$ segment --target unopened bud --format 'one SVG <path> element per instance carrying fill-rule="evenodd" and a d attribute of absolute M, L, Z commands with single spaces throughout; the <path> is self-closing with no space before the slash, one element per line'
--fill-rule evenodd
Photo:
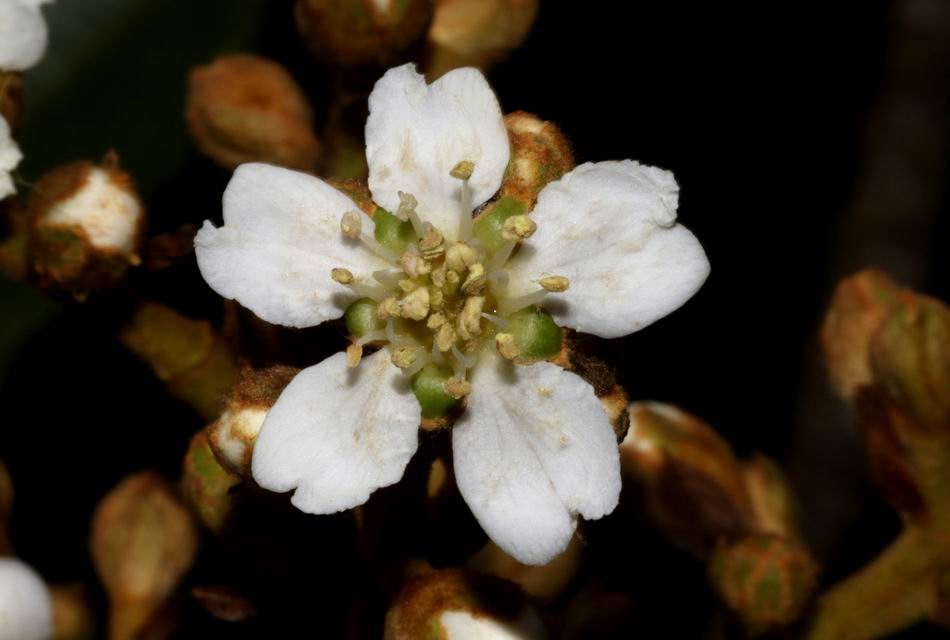
<path fill-rule="evenodd" d="M 230 490 L 242 481 L 239 477 L 221 465 L 211 449 L 207 432 L 201 431 L 193 436 L 183 462 L 182 479 L 182 491 L 203 523 L 213 532 L 218 533 L 222 531 L 228 522 L 233 506 Z"/>
<path fill-rule="evenodd" d="M 524 640 L 537 640 L 548 637 L 545 627 L 523 592 L 518 586 L 496 577 L 471 571 L 449 569 L 424 574 L 408 581 L 403 587 L 385 617 L 384 640 L 398 640 L 433 637 L 455 640 L 474 638 L 518 638 Z"/>
<path fill-rule="evenodd" d="M 717 547 L 709 566 L 710 579 L 715 590 L 723 601 L 753 634 L 776 629 L 793 622 L 805 607 L 815 587 L 818 567 L 807 552 L 795 541 L 774 535 L 756 534 L 743 537 L 735 542 L 721 542 Z"/>
<path fill-rule="evenodd" d="M 764 455 L 757 453 L 748 461 L 742 463 L 742 475 L 750 502 L 755 531 L 763 533 L 770 533 L 791 538 L 799 537 L 799 528 L 797 518 L 797 505 L 793 494 L 784 475 L 776 462 Z"/>
<path fill-rule="evenodd" d="M 502 183 L 501 195 L 513 197 L 530 209 L 543 188 L 549 183 L 558 179 L 574 167 L 573 157 L 567 139 L 553 123 L 544 121 L 532 114 L 524 112 L 515 112 L 506 116 L 505 121 L 511 143 L 511 158 Z"/>
<path fill-rule="evenodd" d="M 251 460 L 255 443 L 268 411 L 299 370 L 288 366 L 277 365 L 261 369 L 246 368 L 241 371 L 239 380 L 229 392 L 224 409 L 218 418 L 207 430 L 210 446 L 219 462 L 230 471 L 246 479 L 251 478 Z"/>
<path fill-rule="evenodd" d="M 232 54 L 218 57 L 211 64 L 193 69 L 190 74 L 186 118 L 193 138 L 203 152 L 223 167 L 232 169 L 243 163 L 260 161 L 305 171 L 314 169 L 320 147 L 311 126 L 312 112 L 305 94 L 290 74 L 278 64 L 268 59 L 246 54 Z"/>
<path fill-rule="evenodd" d="M 170 484 L 155 473 L 145 472 L 127 477 L 105 496 L 96 508 L 91 525 L 90 548 L 92 559 L 109 599 L 110 609 L 109 636 L 115 638 L 132 638 L 140 630 L 174 590 L 192 565 L 198 549 L 199 532 L 188 510 L 178 499 Z"/>
<path fill-rule="evenodd" d="M 78 583 L 66 585 L 58 585 L 50 587 L 53 610 L 53 622 L 54 632 L 51 640 L 94 640 L 97 636 L 95 618 L 83 585 Z"/>
<path fill-rule="evenodd" d="M 86 161 L 67 165 L 49 172 L 38 181 L 31 193 L 29 202 L 32 224 L 30 251 L 33 269 L 41 286 L 69 291 L 81 299 L 89 292 L 113 286 L 123 278 L 129 266 L 141 264 L 138 252 L 142 230 L 145 222 L 145 213 L 129 175 L 119 169 L 116 156 L 109 154 L 100 166 Z"/>

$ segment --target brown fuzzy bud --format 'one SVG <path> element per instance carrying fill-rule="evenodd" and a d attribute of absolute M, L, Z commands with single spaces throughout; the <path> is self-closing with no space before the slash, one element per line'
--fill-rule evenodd
<path fill-rule="evenodd" d="M 809 600 L 815 586 L 818 568 L 810 556 L 797 542 L 777 536 L 757 534 L 744 537 L 733 543 L 723 542 L 718 545 L 709 566 L 710 580 L 715 590 L 726 605 L 743 623 L 751 633 L 759 633 L 787 625 L 797 618 Z"/>
<path fill-rule="evenodd" d="M 548 183 L 558 179 L 574 167 L 573 156 L 567 139 L 553 123 L 544 121 L 533 115 L 525 112 L 515 112 L 505 116 L 505 122 L 511 143 L 511 156 L 509 165 L 503 179 L 500 195 L 513 197 L 530 209 L 541 191 Z"/>
<path fill-rule="evenodd" d="M 209 322 L 190 319 L 165 306 L 155 303 L 145 303 L 138 308 L 120 332 L 119 338 L 122 344 L 150 366 L 157 378 L 165 383 L 170 394 L 188 404 L 206 420 L 212 420 L 218 417 L 224 392 L 238 380 L 238 368 L 234 357 L 223 341 L 214 331 Z"/>
<path fill-rule="evenodd" d="M 49 288 L 69 291 L 81 299 L 90 292 L 110 287 L 121 281 L 130 265 L 136 266 L 141 263 L 138 252 L 145 221 L 145 212 L 129 175 L 118 168 L 117 156 L 109 153 L 102 163 L 80 162 L 64 166 L 47 173 L 37 182 L 30 195 L 29 204 L 31 220 L 30 254 L 34 273 L 40 285 Z"/>
<path fill-rule="evenodd" d="M 127 477 L 103 498 L 97 507 L 92 520 L 90 547 L 91 557 L 110 601 L 109 637 L 117 639 L 133 638 L 174 590 L 195 559 L 198 548 L 199 532 L 189 511 L 179 500 L 170 484 L 155 473 L 144 472 Z"/>
<path fill-rule="evenodd" d="M 211 530 L 217 533 L 223 530 L 229 519 L 233 505 L 230 490 L 240 483 L 241 479 L 218 462 L 209 444 L 207 434 L 202 431 L 195 434 L 191 440 L 183 462 L 182 479 L 182 490 L 184 497 L 188 500 L 203 523 Z"/>
<path fill-rule="evenodd" d="M 70 585 L 59 585 L 50 587 L 50 592 L 53 608 L 53 620 L 54 634 L 51 640 L 92 640 L 97 637 L 95 619 L 82 583 Z"/>
<path fill-rule="evenodd" d="M 675 407 L 654 402 L 636 402 L 629 406 L 630 426 L 626 437 L 620 446 L 622 477 L 641 493 L 646 511 L 652 521 L 671 541 L 699 556 L 706 556 L 714 542 L 722 536 L 736 535 L 748 531 L 751 521 L 751 513 L 739 462 L 726 442 L 707 424 Z"/>
<path fill-rule="evenodd" d="M 950 309 L 939 301 L 910 292 L 900 294 L 870 340 L 870 363 L 876 385 L 920 427 L 950 430 Z"/>
<path fill-rule="evenodd" d="M 231 54 L 216 58 L 211 64 L 193 69 L 190 74 L 188 101 L 185 114 L 192 135 L 199 148 L 219 165 L 232 169 L 245 162 L 260 161 L 305 171 L 313 171 L 317 160 L 319 144 L 311 126 L 312 110 L 302 89 L 285 69 L 271 60 L 247 54 Z"/>
<path fill-rule="evenodd" d="M 0 116 L 6 120 L 11 130 L 15 130 L 19 122 L 20 113 L 22 108 L 22 81 L 19 73 L 0 71 Z"/>
<path fill-rule="evenodd" d="M 796 539 L 799 534 L 796 500 L 779 466 L 771 459 L 757 452 L 750 460 L 742 463 L 742 476 L 751 507 L 753 526 L 756 531 L 762 533 L 770 533 Z"/>
<path fill-rule="evenodd" d="M 219 462 L 232 472 L 246 479 L 251 479 L 251 462 L 254 445 L 268 411 L 299 370 L 289 366 L 278 365 L 262 369 L 244 368 L 240 374 L 240 379 L 230 392 L 224 409 L 219 418 L 207 428 L 210 446 Z"/>
<path fill-rule="evenodd" d="M 354 71 L 365 72 L 356 76 L 360 80 L 371 81 L 384 69 L 395 66 L 409 58 L 411 49 L 422 40 L 432 16 L 432 0 L 298 0 L 295 7 L 295 18 L 301 38 L 311 51 L 342 78 L 354 83 Z"/>
<path fill-rule="evenodd" d="M 493 64 L 502 60 L 513 50 L 520 46 L 529 34 L 537 16 L 539 0 L 437 0 L 434 19 L 428 35 L 429 43 L 429 57 L 425 71 L 430 79 L 434 79 L 455 68 L 470 66 L 486 69 Z"/>
<path fill-rule="evenodd" d="M 543 623 L 520 588 L 500 578 L 470 571 L 450 569 L 423 574 L 405 584 L 386 615 L 384 631 L 384 640 L 413 640 L 419 638 L 435 637 L 453 640 L 476 637 L 518 637 L 526 640 L 547 637 Z"/>
<path fill-rule="evenodd" d="M 832 383 L 838 394 L 845 399 L 853 399 L 859 387 L 871 384 L 872 378 L 868 356 L 868 347 L 871 337 L 886 315 L 888 308 L 900 290 L 899 286 L 884 274 L 876 270 L 870 269 L 840 281 L 832 298 L 821 329 L 821 342 Z"/>

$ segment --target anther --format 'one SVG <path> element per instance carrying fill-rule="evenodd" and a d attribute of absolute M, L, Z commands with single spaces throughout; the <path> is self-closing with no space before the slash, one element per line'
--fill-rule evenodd
<path fill-rule="evenodd" d="M 460 399 L 468 395 L 471 391 L 471 384 L 466 380 L 454 376 L 451 377 L 443 383 L 443 389 L 447 395 L 455 399 Z"/>
<path fill-rule="evenodd" d="M 445 252 L 444 239 L 442 234 L 437 229 L 431 228 L 422 236 L 418 243 L 418 248 L 422 256 L 427 260 L 433 260 L 439 257 Z"/>
<path fill-rule="evenodd" d="M 430 276 L 431 281 L 434 286 L 441 289 L 446 283 L 446 275 L 447 267 L 444 261 L 443 263 L 432 269 Z"/>
<path fill-rule="evenodd" d="M 522 241 L 530 237 L 537 229 L 537 225 L 531 218 L 526 215 L 516 215 L 504 220 L 502 231 L 502 236 L 504 240 L 514 242 Z"/>
<path fill-rule="evenodd" d="M 546 276 L 538 280 L 539 285 L 545 290 L 550 292 L 559 293 L 567 290 L 571 281 L 566 277 L 560 276 Z"/>
<path fill-rule="evenodd" d="M 401 369 L 406 369 L 412 366 L 419 356 L 417 348 L 409 346 L 405 346 L 394 349 L 391 356 L 391 360 L 394 365 Z"/>
<path fill-rule="evenodd" d="M 444 314 L 440 312 L 435 312 L 430 315 L 427 319 L 426 325 L 429 329 L 434 330 L 438 329 L 446 323 L 446 319 Z"/>
<path fill-rule="evenodd" d="M 347 363 L 350 368 L 355 368 L 361 360 L 363 351 L 362 345 L 355 343 L 351 343 L 346 350 L 346 355 Z"/>
<path fill-rule="evenodd" d="M 470 266 L 478 262 L 478 253 L 470 246 L 464 243 L 455 243 L 449 247 L 446 253 L 446 264 L 448 268 L 458 272 L 464 271 Z"/>
<path fill-rule="evenodd" d="M 354 281 L 354 275 L 348 270 L 344 268 L 331 268 L 331 278 L 336 282 L 340 284 L 347 285 Z"/>
<path fill-rule="evenodd" d="M 431 265 L 420 255 L 406 251 L 398 260 L 399 267 L 409 276 L 413 278 L 431 273 Z"/>
<path fill-rule="evenodd" d="M 454 166 L 450 173 L 451 177 L 461 180 L 469 180 L 473 174 L 474 168 L 474 162 L 466 160 L 458 163 Z"/>
<path fill-rule="evenodd" d="M 341 220 L 341 231 L 347 238 L 355 239 L 360 236 L 362 228 L 362 221 L 360 213 L 353 211 L 349 211 L 344 213 Z"/>
<path fill-rule="evenodd" d="M 512 360 L 516 358 L 520 355 L 520 351 L 517 346 L 514 336 L 509 333 L 498 333 L 495 337 L 495 345 L 498 352 L 507 359 Z"/>
<path fill-rule="evenodd" d="M 441 289 L 432 287 L 429 291 L 430 299 L 430 309 L 435 310 L 442 309 L 444 305 L 444 295 Z"/>
<path fill-rule="evenodd" d="M 419 321 L 425 319 L 428 315 L 430 303 L 428 289 L 424 287 L 420 287 L 403 297 L 398 303 L 399 315 L 404 318 Z"/>
<path fill-rule="evenodd" d="M 456 334 L 451 324 L 446 322 L 440 326 L 436 334 L 435 341 L 439 351 L 444 353 L 451 349 L 455 342 Z"/>
<path fill-rule="evenodd" d="M 469 340 L 474 337 L 481 334 L 481 315 L 485 299 L 483 296 L 471 296 L 466 299 L 462 310 L 458 319 L 458 334 L 464 340 Z"/>
<path fill-rule="evenodd" d="M 379 303 L 377 307 L 377 315 L 380 320 L 386 320 L 394 316 L 400 315 L 400 309 L 399 304 L 395 297 L 390 296 Z"/>
<path fill-rule="evenodd" d="M 446 295 L 452 295 L 458 290 L 459 284 L 461 279 L 459 273 L 453 270 L 448 270 L 445 275 L 446 282 L 442 289 Z"/>
<path fill-rule="evenodd" d="M 397 284 L 400 290 L 406 293 L 408 293 L 420 287 L 419 281 L 412 279 L 400 279 Z"/>
<path fill-rule="evenodd" d="M 397 193 L 400 201 L 397 209 L 394 215 L 403 221 L 408 220 L 411 212 L 414 212 L 418 204 L 417 198 L 411 194 L 399 191 Z"/>
<path fill-rule="evenodd" d="M 475 263 L 469 267 L 468 275 L 461 286 L 462 292 L 467 295 L 480 295 L 484 293 L 487 277 L 486 271 L 484 267 L 481 263 Z"/>

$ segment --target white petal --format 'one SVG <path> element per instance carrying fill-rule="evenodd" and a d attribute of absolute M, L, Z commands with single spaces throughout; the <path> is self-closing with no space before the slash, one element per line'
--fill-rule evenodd
<path fill-rule="evenodd" d="M 369 169 L 369 186 L 375 201 L 388 210 L 395 211 L 399 205 L 398 190 L 416 196 L 419 216 L 436 226 L 450 239 L 455 239 L 461 213 L 460 204 L 461 181 L 450 176 L 450 171 L 461 161 L 472 161 L 475 166 L 470 182 L 475 206 L 487 201 L 499 188 L 510 154 L 508 137 L 498 101 L 481 72 L 473 68 L 455 69 L 428 86 L 410 63 L 390 70 L 377 82 L 369 99 L 370 112 L 366 127 L 367 158 Z"/>
<path fill-rule="evenodd" d="M 387 349 L 366 358 L 354 370 L 347 367 L 345 354 L 339 353 L 299 373 L 286 388 L 268 413 L 254 448 L 252 463 L 253 478 L 264 488 L 280 493 L 297 488 L 291 502 L 304 512 L 326 515 L 363 504 L 374 490 L 398 482 L 417 447 L 421 411 L 405 376 L 392 364 Z"/>
<path fill-rule="evenodd" d="M 440 615 L 439 619 L 444 639 L 449 640 L 541 640 L 548 637 L 544 624 L 533 609 L 527 608 L 513 620 L 499 620 L 483 615 L 474 615 L 470 612 L 447 610 Z"/>
<path fill-rule="evenodd" d="M 568 291 L 547 298 L 544 306 L 562 325 L 607 338 L 619 337 L 641 329 L 678 308 L 697 292 L 709 274 L 709 264 L 700 242 L 683 225 L 675 224 L 678 188 L 671 172 L 629 161 L 583 164 L 548 186 L 541 193 L 532 215 L 539 228 L 509 263 L 511 282 L 508 295 L 521 295 L 538 289 L 537 278 L 547 275 L 566 276 L 570 282 Z"/>
<path fill-rule="evenodd" d="M 52 601 L 48 588 L 38 574 L 24 562 L 13 558 L 0 558 L 0 640 L 46 640 L 53 635 L 53 620 Z"/>
<path fill-rule="evenodd" d="M 524 564 L 544 564 L 565 549 L 575 529 L 577 513 L 593 520 L 611 512 L 618 502 L 620 488 L 619 457 L 615 433 L 592 387 L 580 377 L 548 362 L 519 367 L 499 358 L 485 357 L 477 366 L 467 409 L 453 429 L 454 466 L 460 492 L 488 536 L 507 553 Z"/>
<path fill-rule="evenodd" d="M 39 9 L 39 3 L 34 0 L 0 0 L 0 70 L 9 71 L 22 71 L 36 64 L 46 51 L 48 34 L 46 22 Z"/>
<path fill-rule="evenodd" d="M 8 124 L 5 118 L 0 114 L 0 200 L 15 193 L 16 189 L 10 174 L 18 165 L 22 158 L 22 154 L 18 146 L 11 136 L 11 132 Z M 0 11 L 2 11 L 2 6 L 0 6 Z"/>
<path fill-rule="evenodd" d="M 243 164 L 236 170 L 224 194 L 224 226 L 216 228 L 207 220 L 195 239 L 197 261 L 203 277 L 214 290 L 224 297 L 234 299 L 268 322 L 294 327 L 306 327 L 341 317 L 347 305 L 355 298 L 350 289 L 331 280 L 331 269 L 337 267 L 349 269 L 358 280 L 370 278 L 373 271 L 391 266 L 356 241 L 344 237 L 340 229 L 341 218 L 346 211 L 360 211 L 351 199 L 316 177 L 266 164 Z M 369 216 L 362 216 L 363 233 L 373 237 L 374 226 Z"/>

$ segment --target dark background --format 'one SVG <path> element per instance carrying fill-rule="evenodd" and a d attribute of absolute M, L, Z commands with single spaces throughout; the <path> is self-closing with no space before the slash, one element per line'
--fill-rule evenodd
<path fill-rule="evenodd" d="M 830 3 L 544 2 L 534 33 L 522 48 L 488 74 L 505 111 L 526 110 L 558 123 L 572 142 L 578 162 L 630 158 L 673 170 L 681 186 L 680 219 L 703 242 L 713 268 L 709 280 L 693 301 L 657 324 L 608 346 L 608 354 L 632 398 L 672 402 L 714 424 L 742 455 L 761 450 L 785 463 L 801 497 L 804 528 L 830 582 L 864 564 L 898 529 L 897 519 L 869 487 L 850 418 L 830 393 L 818 357 L 816 333 L 835 279 L 876 262 L 910 285 L 944 299 L 950 297 L 947 277 L 947 124 L 948 15 L 925 2 L 863 1 Z M 26 75 L 26 116 L 20 140 L 27 158 L 22 168 L 28 181 L 69 160 L 99 158 L 108 148 L 116 149 L 149 205 L 150 232 L 170 231 L 182 223 L 220 218 L 220 196 L 229 175 L 195 152 L 187 139 L 182 117 L 187 69 L 225 51 L 253 50 L 283 62 L 312 95 L 318 123 L 325 115 L 332 83 L 295 37 L 289 2 L 88 1 L 50 5 L 51 48 L 44 62 Z M 116 344 L 112 331 L 124 301 L 107 299 L 92 307 L 51 300 L 21 284 L 0 281 L 0 404 L 3 408 L 0 454 L 10 468 L 18 492 L 14 534 L 19 553 L 53 582 L 92 576 L 85 551 L 89 518 L 96 500 L 128 472 L 153 466 L 176 478 L 187 440 L 202 424 L 187 408 L 170 401 L 146 367 Z M 191 258 L 178 267 L 133 281 L 135 288 L 194 317 L 220 318 L 220 301 L 203 283 Z M 654 595 L 652 623 L 694 606 L 683 597 L 707 598 L 696 567 L 675 565 L 684 573 L 665 572 L 664 559 L 623 568 L 662 583 Z M 334 329 L 305 332 L 315 345 L 299 354 L 299 366 L 340 347 Z M 686 615 L 666 629 L 694 635 L 704 626 Z M 880 179 L 903 172 L 920 179 L 911 183 Z"/>

